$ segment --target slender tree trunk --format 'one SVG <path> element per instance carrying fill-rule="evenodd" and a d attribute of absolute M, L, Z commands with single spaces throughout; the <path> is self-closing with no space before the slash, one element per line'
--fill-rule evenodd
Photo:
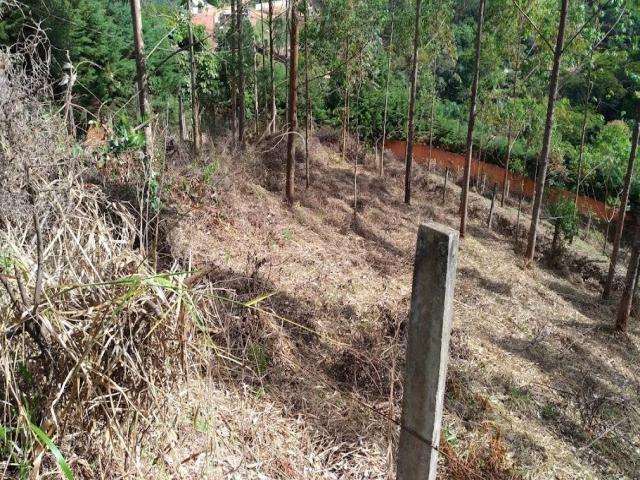
<path fill-rule="evenodd" d="M 607 225 L 605 231 L 603 246 L 603 250 L 602 251 L 603 255 L 607 255 L 607 245 L 609 237 L 610 226 L 611 224 L 612 218 L 608 218 L 607 221 Z"/>
<path fill-rule="evenodd" d="M 144 122 L 143 132 L 145 137 L 144 153 L 149 165 L 153 159 L 153 134 L 150 117 L 151 109 L 148 95 L 148 79 L 146 74 L 144 42 L 142 28 L 142 17 L 140 0 L 130 0 L 136 64 L 138 91 L 138 103 L 140 122 Z"/>
<path fill-rule="evenodd" d="M 285 61 L 285 78 L 289 78 L 290 62 L 290 46 L 289 42 L 290 36 L 290 18 L 291 0 L 285 0 L 285 29 L 286 33 L 285 38 L 285 47 L 284 51 Z M 286 111 L 289 112 L 289 104 L 288 106 L 289 98 L 287 94 L 286 103 Z"/>
<path fill-rule="evenodd" d="M 484 24 L 484 20 L 485 0 L 480 0 L 478 21 L 475 46 L 475 55 L 474 76 L 472 85 L 468 126 L 463 184 L 462 189 L 462 195 L 460 211 L 461 216 L 460 227 L 460 237 L 465 238 L 466 230 L 469 189 L 471 172 L 473 148 L 473 134 L 477 112 L 477 102 L 479 78 L 482 31 Z"/>
<path fill-rule="evenodd" d="M 446 199 L 447 187 L 449 172 L 449 167 L 447 166 L 445 170 L 444 184 L 443 187 L 442 203 L 444 206 Z"/>
<path fill-rule="evenodd" d="M 261 44 L 262 48 L 261 55 L 261 75 L 264 75 L 266 63 L 266 60 L 265 60 L 267 48 L 266 44 L 264 27 L 265 23 L 264 18 L 264 11 L 263 6 L 264 4 L 261 0 L 260 7 L 260 12 L 261 34 Z M 269 111 L 268 103 L 268 99 L 269 95 L 266 91 L 266 84 L 265 89 L 263 93 L 264 105 L 264 111 L 265 113 Z"/>
<path fill-rule="evenodd" d="M 255 135 L 258 136 L 259 124 L 259 101 L 258 88 L 257 65 L 257 55 L 258 55 L 256 47 L 254 45 L 253 58 L 253 73 L 254 95 L 254 117 Z"/>
<path fill-rule="evenodd" d="M 357 184 L 358 166 L 359 144 L 359 137 L 358 135 L 358 140 L 356 146 L 356 152 L 354 156 L 354 203 L 353 201 L 354 214 L 357 214 Z"/>
<path fill-rule="evenodd" d="M 383 128 L 382 143 L 380 155 L 380 160 L 379 175 L 382 176 L 384 175 L 384 159 L 386 139 L 386 131 L 388 111 L 389 87 L 390 82 L 391 66 L 391 57 L 393 41 L 394 24 L 392 19 L 391 27 L 391 31 L 388 51 L 387 68 L 386 82 L 385 93 L 385 101 L 383 119 Z"/>
<path fill-rule="evenodd" d="M 512 141 L 512 126 L 510 121 L 508 128 L 507 148 L 507 152 L 505 162 L 505 169 L 503 179 L 502 193 L 501 200 L 501 207 L 504 207 L 506 199 L 508 195 L 509 183 L 509 170 L 512 151 L 514 141 Z"/>
<path fill-rule="evenodd" d="M 307 27 L 308 21 L 308 0 L 304 0 L 304 44 L 305 66 L 305 185 L 308 190 L 310 183 L 310 164 L 308 140 L 309 134 L 310 122 L 311 98 L 309 92 L 309 63 L 308 40 L 308 31 Z"/>
<path fill-rule="evenodd" d="M 522 204 L 524 196 L 524 191 L 523 189 L 520 193 L 518 204 L 517 218 L 516 227 L 515 238 L 516 242 L 519 242 L 519 232 L 520 220 L 522 208 Z"/>
<path fill-rule="evenodd" d="M 633 299 L 633 294 L 637 281 L 638 273 L 640 265 L 640 221 L 636 226 L 635 237 L 633 243 L 632 251 L 628 266 L 624 290 L 618 308 L 616 322 L 615 326 L 616 330 L 623 332 L 627 330 L 627 326 Z"/>
<path fill-rule="evenodd" d="M 612 253 L 610 259 L 610 265 L 603 293 L 603 299 L 608 299 L 611 293 L 620 247 L 624 225 L 627 206 L 629 199 L 630 189 L 637 152 L 638 142 L 640 134 L 640 115 L 634 127 L 631 150 L 627 166 L 627 170 L 625 175 L 624 184 L 614 238 Z"/>
<path fill-rule="evenodd" d="M 410 205 L 411 197 L 411 170 L 413 158 L 413 146 L 415 134 L 415 115 L 417 86 L 418 68 L 418 49 L 420 41 L 421 0 L 416 0 L 414 33 L 413 48 L 413 55 L 411 79 L 411 84 L 410 99 L 408 117 L 408 125 L 407 140 L 405 160 L 405 189 L 404 202 Z"/>
<path fill-rule="evenodd" d="M 431 167 L 431 163 L 433 158 L 433 146 L 434 130 L 435 108 L 437 93 L 437 84 L 436 86 L 437 78 L 436 72 L 437 62 L 436 63 L 437 57 L 435 57 L 433 63 L 433 90 L 431 102 L 430 120 L 429 139 L 429 159 L 428 168 L 430 172 Z"/>
<path fill-rule="evenodd" d="M 237 38 L 238 34 L 237 25 L 236 2 L 239 0 L 231 0 L 231 39 L 230 43 L 231 47 L 231 97 L 232 121 L 232 143 L 234 147 L 237 145 L 238 121 L 238 99 L 237 95 L 238 91 L 237 84 L 238 57 L 237 46 Z"/>
<path fill-rule="evenodd" d="M 298 17 L 296 0 L 291 0 L 290 51 L 289 86 L 288 105 L 288 123 L 289 125 L 287 143 L 287 163 L 286 186 L 286 192 L 287 200 L 292 204 L 294 192 L 295 168 L 295 137 L 297 129 L 297 86 L 298 64 Z"/>
<path fill-rule="evenodd" d="M 560 20 L 559 24 L 552 71 L 551 73 L 547 112 L 542 148 L 540 154 L 538 163 L 539 167 L 536 180 L 536 189 L 532 212 L 532 217 L 528 235 L 528 239 L 525 257 L 528 264 L 533 263 L 536 248 L 537 232 L 539 222 L 546 179 L 553 126 L 555 106 L 557 100 L 559 77 L 566 25 L 568 6 L 569 0 L 561 0 Z"/>
<path fill-rule="evenodd" d="M 512 154 L 513 144 L 516 140 L 512 138 L 513 134 L 513 123 L 510 117 L 508 123 L 507 148 L 507 153 L 505 161 L 505 169 L 503 181 L 503 187 L 501 201 L 501 207 L 504 207 L 506 199 L 508 195 L 509 181 L 509 172 L 511 156 Z M 517 88 L 520 63 L 520 49 L 521 27 L 521 17 L 519 17 L 518 30 L 518 35 L 516 43 L 516 48 L 514 66 L 514 78 L 512 88 L 511 100 L 515 100 L 517 93 Z"/>
<path fill-rule="evenodd" d="M 347 145 L 349 111 L 349 65 L 348 61 L 349 57 L 349 38 L 347 38 L 344 57 L 345 59 L 345 86 L 344 101 L 341 134 L 342 132 L 341 141 L 341 158 L 344 163 L 345 160 Z"/>
<path fill-rule="evenodd" d="M 271 103 L 271 120 L 270 118 L 271 132 L 274 133 L 277 131 L 277 116 L 276 95 L 276 91 L 274 73 L 274 43 L 273 20 L 273 0 L 269 0 L 269 11 L 268 15 L 269 31 L 269 45 L 270 77 Z"/>
<path fill-rule="evenodd" d="M 68 49 L 66 53 L 67 64 L 64 68 L 68 76 L 67 80 L 65 97 L 64 108 L 64 117 L 69 135 L 75 138 L 76 134 L 75 116 L 73 110 L 73 89 L 76 78 L 76 72 L 71 61 Z"/>
<path fill-rule="evenodd" d="M 187 141 L 187 135 L 186 130 L 187 132 L 184 110 L 184 106 L 183 101 L 182 92 L 180 89 L 178 92 L 178 97 L 179 119 L 180 137 L 182 141 Z"/>
<path fill-rule="evenodd" d="M 590 100 L 593 85 L 591 81 L 592 70 L 591 65 L 591 59 L 593 54 L 592 50 L 589 62 L 588 81 L 587 79 L 588 88 L 585 100 L 582 125 L 581 128 L 581 139 L 579 149 L 578 168 L 576 184 L 576 189 L 574 201 L 574 208 L 576 215 L 578 211 L 578 202 L 580 189 L 580 185 L 582 178 L 582 168 L 584 149 L 586 138 L 586 130 L 588 114 L 589 98 Z"/>
<path fill-rule="evenodd" d="M 494 212 L 495 203 L 497 192 L 497 185 L 498 184 L 494 183 L 492 194 L 490 210 L 487 223 L 489 229 L 491 229 Z"/>
<path fill-rule="evenodd" d="M 237 16 L 237 50 L 238 90 L 238 142 L 242 150 L 246 147 L 245 139 L 245 122 L 246 118 L 245 105 L 245 85 L 244 62 L 244 6 L 242 0 L 237 0 L 236 14 Z"/>
<path fill-rule="evenodd" d="M 200 107 L 198 94 L 197 75 L 197 66 L 194 47 L 194 40 L 191 15 L 192 15 L 192 4 L 191 0 L 188 0 L 187 5 L 189 12 L 188 33 L 189 41 L 190 70 L 192 118 L 193 151 L 195 155 L 199 155 L 201 148 L 200 117 Z"/>

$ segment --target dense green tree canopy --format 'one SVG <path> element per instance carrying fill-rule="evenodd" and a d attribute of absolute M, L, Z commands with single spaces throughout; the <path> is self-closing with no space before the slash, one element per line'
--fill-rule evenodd
<path fill-rule="evenodd" d="M 584 163 L 584 191 L 604 200 L 620 191 L 629 147 L 630 126 L 637 116 L 640 75 L 640 9 L 637 0 L 603 0 L 599 2 L 571 2 L 568 30 L 560 83 L 560 94 L 552 145 L 550 182 L 574 189 L 581 150 Z M 406 129 L 413 14 L 413 1 L 320 0 L 310 3 L 310 15 L 300 40 L 309 44 L 309 53 L 301 57 L 301 72 L 307 72 L 314 123 L 339 126 L 347 92 L 350 96 L 349 124 L 364 140 L 372 144 L 382 140 L 387 68 L 390 59 L 387 129 L 387 138 L 404 138 Z M 481 61 L 479 111 L 474 141 L 483 148 L 486 160 L 504 165 L 510 135 L 513 142 L 511 170 L 532 174 L 540 147 L 546 104 L 547 84 L 558 13 L 557 0 L 514 1 L 496 0 L 488 3 Z M 38 21 L 49 35 L 54 60 L 50 75 L 60 79 L 67 55 L 79 74 L 74 89 L 74 102 L 96 118 L 135 107 L 135 67 L 132 55 L 132 34 L 128 2 L 119 0 L 24 0 L 27 19 L 14 11 L 0 21 L 0 42 L 8 46 L 28 33 L 31 25 Z M 416 131 L 419 142 L 433 138 L 436 145 L 459 153 L 464 150 L 478 1 L 432 0 L 424 3 L 419 54 Z M 149 0 L 144 3 L 144 29 L 152 100 L 156 111 L 167 110 L 175 123 L 177 93 L 189 94 L 186 24 L 188 17 L 183 1 Z M 230 22 L 222 17 L 213 40 L 202 27 L 195 28 L 199 89 L 206 118 L 223 118 L 230 107 L 231 79 L 237 67 L 233 63 Z M 248 82 L 245 98 L 247 115 L 252 118 L 257 94 L 258 111 L 266 109 L 269 87 L 269 64 L 256 49 L 256 75 L 252 75 L 254 44 L 268 44 L 267 11 L 252 27 L 245 19 L 244 59 Z M 275 49 L 279 54 L 274 73 L 279 112 L 286 106 L 286 15 L 280 13 L 274 20 Z M 632 200 L 639 201 L 640 185 L 634 181 Z M 299 102 L 303 105 L 307 98 L 300 94 Z M 585 144 L 581 149 L 583 124 Z M 214 2 L 221 9 L 225 2 Z"/>

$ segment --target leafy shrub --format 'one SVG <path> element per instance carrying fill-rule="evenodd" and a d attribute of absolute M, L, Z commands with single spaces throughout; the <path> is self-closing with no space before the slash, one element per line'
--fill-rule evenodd
<path fill-rule="evenodd" d="M 575 204 L 571 199 L 561 196 L 559 196 L 549 204 L 548 209 L 551 223 L 554 225 L 553 250 L 554 254 L 562 250 L 565 242 L 571 243 L 578 232 L 578 219 L 576 212 Z"/>

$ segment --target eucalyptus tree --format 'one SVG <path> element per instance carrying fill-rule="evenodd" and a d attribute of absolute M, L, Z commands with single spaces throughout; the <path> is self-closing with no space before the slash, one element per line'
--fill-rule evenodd
<path fill-rule="evenodd" d="M 415 7 L 415 27 L 413 43 L 413 52 L 411 78 L 409 109 L 408 118 L 407 139 L 405 160 L 406 164 L 405 173 L 405 184 L 404 203 L 409 204 L 411 200 L 411 170 L 413 158 L 413 146 L 415 134 L 415 113 L 416 95 L 418 75 L 418 49 L 420 42 L 420 28 L 421 20 L 420 16 L 421 6 L 421 0 L 416 0 Z"/>
<path fill-rule="evenodd" d="M 132 21 L 134 44 L 134 51 L 136 62 L 137 79 L 138 89 L 138 105 L 140 121 L 143 125 L 143 131 L 145 139 L 144 152 L 147 164 L 151 164 L 153 157 L 153 132 L 150 119 L 151 109 L 149 99 L 149 91 L 148 80 L 145 63 L 145 51 L 143 34 L 142 29 L 142 16 L 140 0 L 130 0 L 131 15 Z"/>
<path fill-rule="evenodd" d="M 640 115 L 636 120 L 631 140 L 631 146 L 624 181 L 622 193 L 620 199 L 620 204 L 613 244 L 613 249 L 611 255 L 609 268 L 603 291 L 603 299 L 608 299 L 611 293 L 613 282 L 615 275 L 618 258 L 624 225 L 627 207 L 629 200 L 631 184 L 634 171 L 634 167 L 637 155 L 639 136 L 640 138 Z"/>
<path fill-rule="evenodd" d="M 298 4 L 297 0 L 291 0 L 290 5 L 290 51 L 289 58 L 290 62 L 289 71 L 288 117 L 287 153 L 286 170 L 286 196 L 289 203 L 293 203 L 295 175 L 295 147 L 297 131 L 297 107 L 298 85 L 298 46 L 299 42 L 298 11 Z"/>
<path fill-rule="evenodd" d="M 273 0 L 269 0 L 268 16 L 269 44 L 270 84 L 270 100 L 271 106 L 270 117 L 270 131 L 274 134 L 277 130 L 277 117 L 276 92 L 274 62 L 275 47 L 274 44 L 274 13 Z"/>
<path fill-rule="evenodd" d="M 244 58 L 244 5 L 242 0 L 231 0 L 236 2 L 236 48 L 237 56 L 236 60 L 238 93 L 238 143 L 243 150 L 245 146 L 245 122 L 246 118 L 245 105 L 245 81 Z"/>
<path fill-rule="evenodd" d="M 484 22 L 485 4 L 485 0 L 480 0 L 479 4 L 475 48 L 475 55 L 474 72 L 471 93 L 467 134 L 464 171 L 464 175 L 460 211 L 461 218 L 460 223 L 460 236 L 464 237 L 466 233 L 466 229 L 469 189 L 471 170 L 473 143 L 473 134 L 477 112 L 477 105 L 478 89 L 480 70 L 480 63 L 482 32 Z"/>
<path fill-rule="evenodd" d="M 198 95 L 197 72 L 197 66 L 194 43 L 194 39 L 192 19 L 192 4 L 191 0 L 187 0 L 188 18 L 188 37 L 189 47 L 190 69 L 191 102 L 192 106 L 192 126 L 193 150 L 195 155 L 199 155 L 201 148 L 200 119 L 200 105 Z"/>
<path fill-rule="evenodd" d="M 625 280 L 625 284 L 617 312 L 615 326 L 616 330 L 622 332 L 626 331 L 633 301 L 633 295 L 637 285 L 640 266 L 640 221 L 636 226 L 632 247 Z"/>
<path fill-rule="evenodd" d="M 549 91 L 547 107 L 547 112 L 544 130 L 542 145 L 538 162 L 535 184 L 535 193 L 526 251 L 525 256 L 528 263 L 533 262 L 535 252 L 538 226 L 540 218 L 544 189 L 547 173 L 553 126 L 555 108 L 558 92 L 558 83 L 560 74 L 561 60 L 564 49 L 565 35 L 567 23 L 569 0 L 560 0 L 560 11 L 559 22 L 554 53 L 553 65 L 550 76 L 549 83 Z"/>

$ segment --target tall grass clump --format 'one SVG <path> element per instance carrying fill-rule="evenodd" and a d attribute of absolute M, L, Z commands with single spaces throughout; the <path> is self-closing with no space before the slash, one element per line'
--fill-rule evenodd
<path fill-rule="evenodd" d="M 0 478 L 36 478 L 47 473 L 66 478 L 93 478 L 102 476 L 116 454 L 119 464 L 135 464 L 155 417 L 154 408 L 163 401 L 163 392 L 188 369 L 195 348 L 186 340 L 195 327 L 203 322 L 186 280 L 187 275 L 176 271 L 156 273 L 140 243 L 140 227 L 133 208 L 108 198 L 100 186 L 85 179 L 95 178 L 94 162 L 68 134 L 52 96 L 46 38 L 39 32 L 25 38 L 23 43 L 0 53 L 0 391 Z"/>

